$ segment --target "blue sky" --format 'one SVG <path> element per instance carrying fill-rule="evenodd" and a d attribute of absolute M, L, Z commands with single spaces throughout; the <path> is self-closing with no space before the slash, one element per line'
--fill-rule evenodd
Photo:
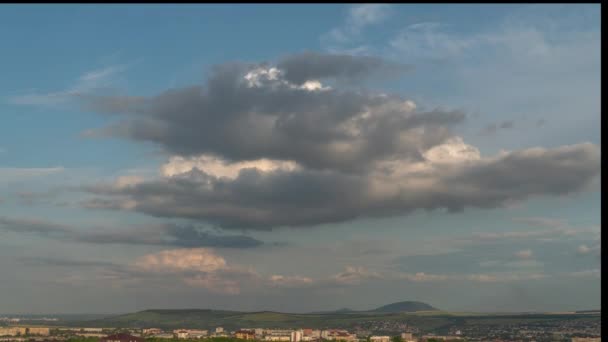
<path fill-rule="evenodd" d="M 573 310 L 599 308 L 600 288 L 600 6 L 594 5 L 6 5 L 0 8 L 0 38 L 4 44 L 0 86 L 0 266 L 16 275 L 0 285 L 0 297 L 6 312 L 123 312 L 161 306 L 302 311 L 351 307 L 359 310 L 401 300 L 421 300 L 446 310 L 479 311 Z M 290 76 L 305 73 L 308 88 Z M 167 274 L 182 280 L 167 288 Z M 420 121 L 419 128 L 407 128 L 413 117 Z M 395 122 L 378 131 L 385 119 Z"/>

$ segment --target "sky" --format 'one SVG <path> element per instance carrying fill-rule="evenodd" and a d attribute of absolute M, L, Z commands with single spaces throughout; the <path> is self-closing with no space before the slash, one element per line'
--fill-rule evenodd
<path fill-rule="evenodd" d="M 398 301 L 418 300 L 448 311 L 506 312 L 583 310 L 600 308 L 601 178 L 600 115 L 600 5 L 357 4 L 351 5 L 3 5 L 0 9 L 0 39 L 3 43 L 0 86 L 0 299 L 3 314 L 120 313 L 156 308 L 200 308 L 302 312 L 347 308 L 363 310 Z"/>

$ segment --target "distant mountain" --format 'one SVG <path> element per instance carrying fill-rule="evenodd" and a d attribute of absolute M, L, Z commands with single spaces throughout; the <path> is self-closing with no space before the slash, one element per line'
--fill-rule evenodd
<path fill-rule="evenodd" d="M 403 301 L 382 306 L 371 311 L 375 312 L 384 313 L 414 312 L 419 311 L 438 311 L 438 309 L 433 307 L 430 305 L 422 302 L 410 301 Z"/>

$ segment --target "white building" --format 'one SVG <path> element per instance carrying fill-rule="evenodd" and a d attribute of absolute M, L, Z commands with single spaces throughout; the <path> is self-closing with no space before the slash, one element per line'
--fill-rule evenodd
<path fill-rule="evenodd" d="M 371 342 L 390 342 L 390 336 L 371 336 L 370 339 Z"/>
<path fill-rule="evenodd" d="M 173 332 L 176 338 L 181 339 L 187 339 L 189 338 L 189 334 L 187 330 L 185 330 L 181 329 L 183 330 L 174 330 Z"/>
<path fill-rule="evenodd" d="M 264 338 L 265 341 L 283 341 L 288 342 L 286 341 L 291 341 L 291 336 L 289 335 L 268 335 L 264 336 Z"/>
<path fill-rule="evenodd" d="M 298 342 L 302 341 L 303 337 L 303 331 L 301 330 L 296 330 L 291 332 L 291 336 L 290 341 L 293 342 Z"/>

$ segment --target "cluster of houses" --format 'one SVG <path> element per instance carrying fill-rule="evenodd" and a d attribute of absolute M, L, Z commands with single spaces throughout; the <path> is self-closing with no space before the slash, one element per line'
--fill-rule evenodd
<path fill-rule="evenodd" d="M 214 331 L 189 329 L 179 329 L 175 330 L 171 333 L 165 332 L 160 329 L 156 328 L 143 329 L 142 336 L 147 337 L 172 338 L 183 339 L 195 339 L 213 337 L 234 337 L 239 339 L 248 340 L 284 342 L 311 342 L 323 340 L 334 341 L 356 342 L 361 339 L 355 334 L 343 329 L 329 329 L 325 330 L 313 329 L 271 329 L 253 328 L 247 329 L 243 328 L 231 333 L 226 332 L 222 327 L 217 327 Z M 390 342 L 391 336 L 370 336 L 370 342 Z M 404 342 L 411 342 L 415 340 L 411 333 L 403 333 L 401 336 Z"/>
<path fill-rule="evenodd" d="M 357 342 L 363 339 L 354 334 L 342 329 L 329 329 L 325 330 L 313 329 L 264 329 L 258 328 L 242 329 L 232 332 L 225 331 L 222 327 L 218 327 L 211 331 L 195 329 L 177 329 L 169 332 L 158 328 L 150 328 L 139 330 L 130 329 L 128 333 L 123 333 L 107 335 L 107 330 L 100 328 L 55 328 L 60 336 L 100 337 L 100 342 L 145 342 L 145 338 L 192 339 L 201 339 L 215 337 L 234 337 L 238 339 L 262 341 L 289 342 L 314 342 L 323 341 Z M 30 327 L 26 328 L 16 327 L 0 327 L 0 336 L 49 336 L 49 328 L 40 328 Z M 370 342 L 391 342 L 391 336 L 370 336 Z M 411 333 L 403 333 L 401 337 L 404 342 L 411 342 L 416 341 Z"/>

